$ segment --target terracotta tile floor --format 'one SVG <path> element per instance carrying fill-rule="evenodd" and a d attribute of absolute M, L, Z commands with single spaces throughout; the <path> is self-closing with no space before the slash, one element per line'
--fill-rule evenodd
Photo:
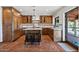
<path fill-rule="evenodd" d="M 43 35 L 42 38 L 40 45 L 28 45 L 28 48 L 25 44 L 24 46 L 24 40 L 25 36 L 20 37 L 19 39 L 14 42 L 10 42 L 2 43 L 0 46 L 0 51 L 5 52 L 25 52 L 23 51 L 30 52 L 59 52 L 57 51 L 62 52 L 64 51 L 57 43 L 53 42 L 49 36 L 47 35 Z"/>

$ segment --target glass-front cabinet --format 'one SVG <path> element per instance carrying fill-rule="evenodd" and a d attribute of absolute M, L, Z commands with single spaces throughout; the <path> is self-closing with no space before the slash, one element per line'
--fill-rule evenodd
<path fill-rule="evenodd" d="M 66 13 L 66 25 L 65 23 L 66 33 L 65 31 L 66 35 L 66 41 L 67 41 L 73 44 L 74 46 L 79 47 L 79 7 L 78 7 L 74 8 L 74 9 L 69 11 L 69 12 Z"/>

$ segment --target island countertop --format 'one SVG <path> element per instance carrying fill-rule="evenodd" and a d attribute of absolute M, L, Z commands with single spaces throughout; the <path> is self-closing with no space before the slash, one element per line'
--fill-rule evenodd
<path fill-rule="evenodd" d="M 42 30 L 42 28 L 36 28 L 30 27 L 32 28 L 26 28 L 22 30 Z"/>

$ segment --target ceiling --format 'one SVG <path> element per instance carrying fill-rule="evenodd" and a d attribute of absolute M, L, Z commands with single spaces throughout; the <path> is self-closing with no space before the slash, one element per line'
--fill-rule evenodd
<path fill-rule="evenodd" d="M 62 8 L 64 7 L 61 6 L 15 6 L 13 7 L 20 11 L 22 15 L 52 15 L 57 11 Z"/>

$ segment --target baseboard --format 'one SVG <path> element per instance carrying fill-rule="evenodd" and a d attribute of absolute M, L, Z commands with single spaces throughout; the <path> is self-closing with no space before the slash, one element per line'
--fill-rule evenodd
<path fill-rule="evenodd" d="M 22 35 L 12 41 L 13 42 L 14 42 L 22 36 L 24 35 Z"/>

